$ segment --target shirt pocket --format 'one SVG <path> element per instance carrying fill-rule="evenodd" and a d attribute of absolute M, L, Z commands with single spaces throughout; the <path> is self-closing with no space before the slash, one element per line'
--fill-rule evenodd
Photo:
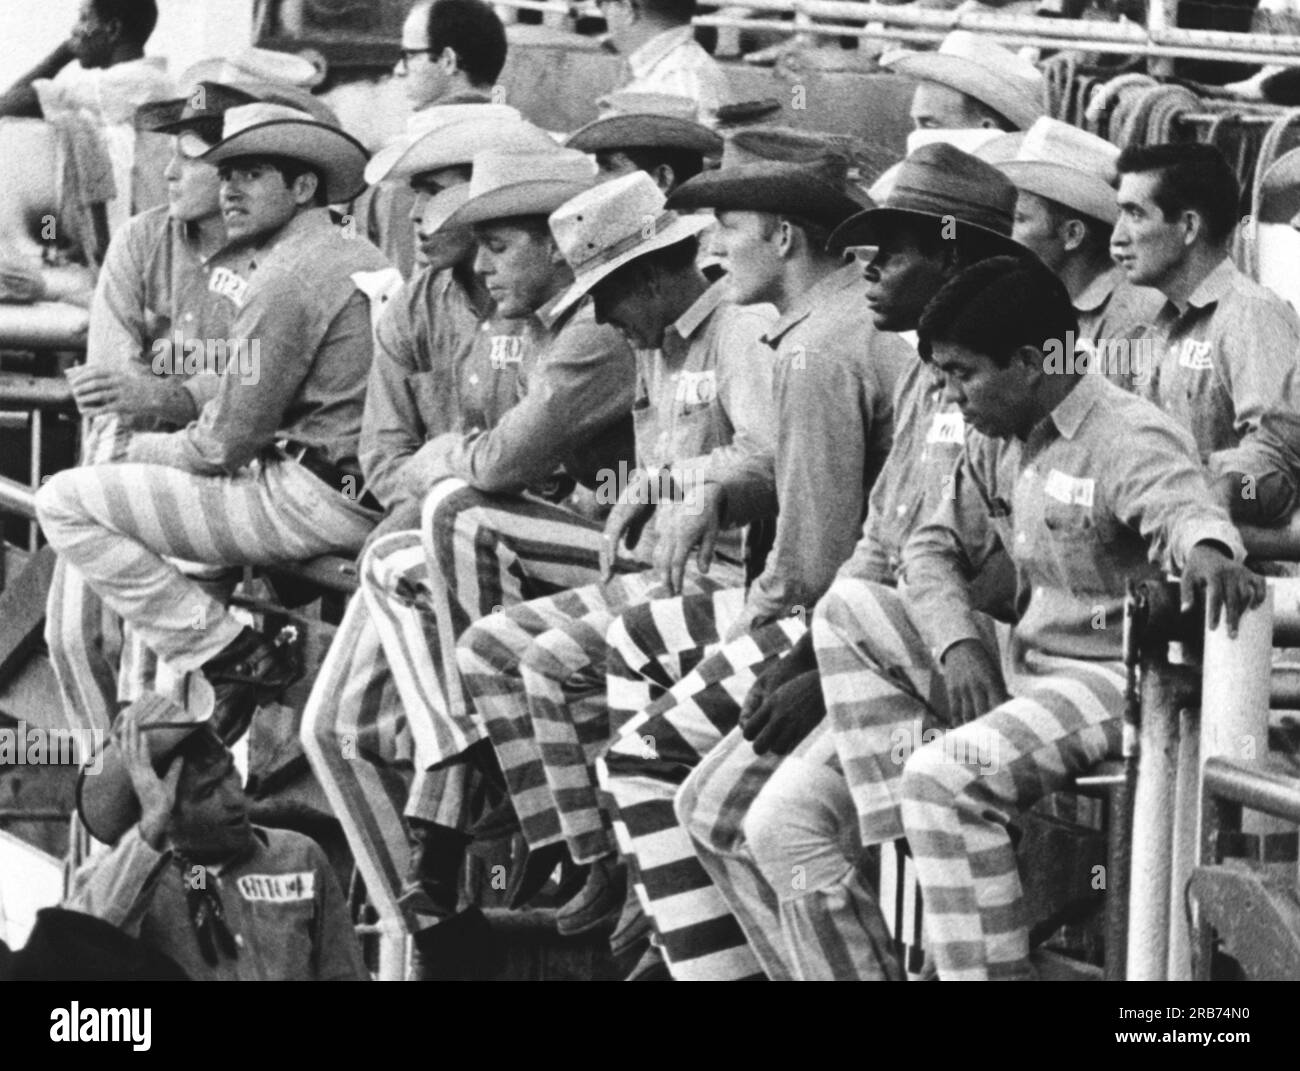
<path fill-rule="evenodd" d="M 1064 503 L 1049 499 L 1044 504 L 1043 519 L 1048 550 L 1059 576 L 1071 593 L 1078 595 L 1113 594 L 1114 587 L 1111 564 L 1119 526 L 1110 511 L 1099 503 L 1092 506 Z"/>

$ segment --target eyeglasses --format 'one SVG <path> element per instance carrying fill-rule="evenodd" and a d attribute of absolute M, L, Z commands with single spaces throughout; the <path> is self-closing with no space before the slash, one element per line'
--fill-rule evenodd
<path fill-rule="evenodd" d="M 409 72 L 409 61 L 411 57 L 422 54 L 431 55 L 436 51 L 432 48 L 426 47 L 427 48 L 411 49 L 401 48 L 401 53 L 396 65 L 396 72 L 402 75 L 407 75 Z"/>

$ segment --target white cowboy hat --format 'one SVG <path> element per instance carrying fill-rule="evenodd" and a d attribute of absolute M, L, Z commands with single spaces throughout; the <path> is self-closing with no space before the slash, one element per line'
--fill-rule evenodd
<path fill-rule="evenodd" d="M 1119 149 L 1107 140 L 1061 121 L 1045 117 L 1038 120 L 1025 134 L 1014 160 L 996 164 L 1018 189 L 1061 204 L 1094 219 L 1113 225 L 1118 217 L 1115 183 Z"/>
<path fill-rule="evenodd" d="M 510 106 L 484 103 L 464 103 L 429 107 L 416 113 L 408 120 L 406 133 L 378 151 L 366 167 L 365 178 L 370 185 L 384 180 L 403 179 L 423 172 L 456 166 L 468 166 L 479 152 L 493 148 L 543 152 L 556 144 L 549 134 L 527 122 L 517 110 Z"/>
<path fill-rule="evenodd" d="M 549 219 L 550 230 L 562 255 L 574 272 L 574 283 L 553 303 L 549 314 L 558 316 L 581 300 L 597 283 L 621 267 L 638 258 L 694 236 L 712 224 L 713 219 L 705 215 L 681 216 L 666 207 L 665 196 L 646 172 L 637 171 L 598 185 L 574 197 L 552 213 Z"/>
<path fill-rule="evenodd" d="M 595 164 L 587 154 L 557 147 L 543 152 L 518 152 L 487 150 L 475 155 L 466 201 L 442 223 L 444 227 L 458 227 L 500 219 L 524 216 L 549 215 L 571 198 L 590 188 L 595 181 Z"/>
<path fill-rule="evenodd" d="M 881 56 L 881 67 L 921 80 L 938 83 L 959 91 L 993 109 L 1020 129 L 1026 129 L 1045 113 L 1045 83 L 1041 72 L 1031 63 L 1005 47 L 969 31 L 953 30 L 943 41 L 938 52 L 895 51 Z"/>
<path fill-rule="evenodd" d="M 314 87 L 322 81 L 323 73 L 314 63 L 303 57 L 289 53 L 247 46 L 230 56 L 208 58 L 191 65 L 178 79 L 178 85 L 186 86 L 205 81 L 244 88 L 246 83 L 275 83 L 291 85 L 306 89 Z"/>
<path fill-rule="evenodd" d="M 368 153 L 358 141 L 340 129 L 316 121 L 307 113 L 281 105 L 260 102 L 232 108 L 225 112 L 221 141 L 202 157 L 213 164 L 239 157 L 282 157 L 302 161 L 319 171 L 325 188 L 325 199 L 332 204 L 344 202 L 358 195 L 365 188 L 364 173 Z"/>

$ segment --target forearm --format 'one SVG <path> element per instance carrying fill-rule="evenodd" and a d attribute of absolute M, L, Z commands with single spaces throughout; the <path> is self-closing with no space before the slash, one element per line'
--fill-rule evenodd
<path fill-rule="evenodd" d="M 64 41 L 34 67 L 16 80 L 13 84 L 0 98 L 0 117 L 42 118 L 42 113 L 33 83 L 38 80 L 54 78 L 75 56 L 68 42 Z"/>
<path fill-rule="evenodd" d="M 112 851 L 87 865 L 74 877 L 74 889 L 64 904 L 68 908 L 93 915 L 119 927 L 124 927 L 139 914 L 144 901 L 149 896 L 166 860 L 166 854 L 151 846 L 143 839 L 140 829 L 136 827 L 129 831 Z"/>

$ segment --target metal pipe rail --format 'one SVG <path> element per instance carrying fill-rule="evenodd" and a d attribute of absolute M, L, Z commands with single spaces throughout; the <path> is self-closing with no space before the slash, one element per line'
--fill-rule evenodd
<path fill-rule="evenodd" d="M 1206 759 L 1203 768 L 1203 790 L 1206 797 L 1221 802 L 1230 803 L 1286 821 L 1300 824 L 1300 780 L 1264 770 L 1254 769 L 1235 761 L 1220 757 Z"/>

